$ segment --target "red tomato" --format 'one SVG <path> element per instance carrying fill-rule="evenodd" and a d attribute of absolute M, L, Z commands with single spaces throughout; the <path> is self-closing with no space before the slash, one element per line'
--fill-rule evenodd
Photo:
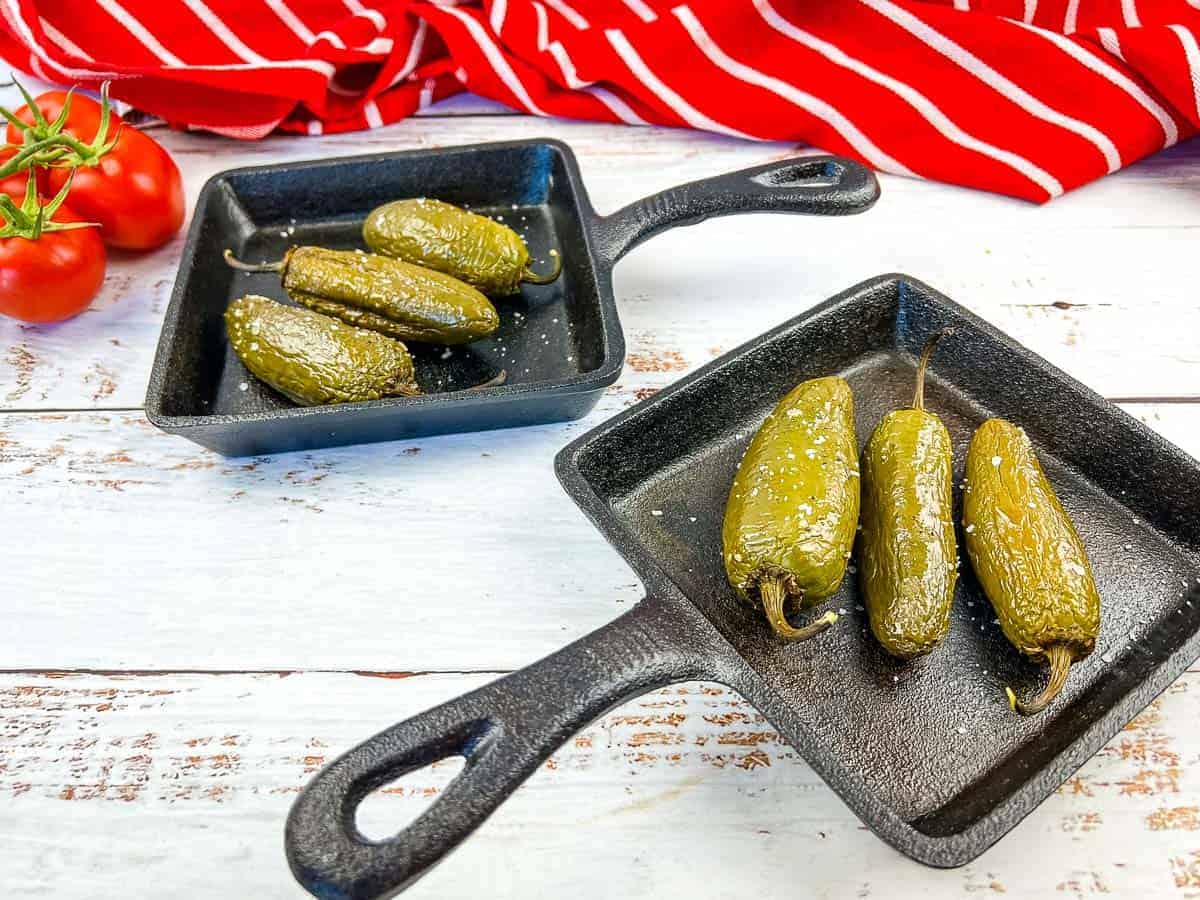
<path fill-rule="evenodd" d="M 64 129 L 86 143 L 92 141 L 99 127 L 101 110 L 101 105 L 90 97 L 76 93 L 72 96 L 71 107 Z M 37 107 L 49 123 L 53 123 L 60 114 L 68 92 L 59 90 L 44 92 L 36 98 Z M 7 131 L 7 142 L 19 145 L 24 141 L 22 130 L 10 122 Z M 35 121 L 32 113 L 27 106 L 22 106 L 15 113 L 17 118 L 31 125 Z M 110 111 L 109 139 L 123 121 L 116 111 Z"/>
<path fill-rule="evenodd" d="M 181 227 L 185 215 L 183 186 L 179 169 L 166 151 L 149 136 L 131 127 L 121 129 L 117 144 L 94 164 L 81 165 L 76 170 L 69 201 L 71 208 L 86 220 L 101 224 L 103 240 L 111 246 L 139 250 L 153 249 L 167 242 Z M 75 94 L 64 129 L 86 143 L 93 139 L 99 126 L 101 105 L 89 97 Z M 52 91 L 39 96 L 36 101 L 44 116 L 52 123 L 61 110 L 66 94 L 61 91 Z M 59 191 L 70 175 L 70 169 L 52 168 L 47 173 L 46 194 L 53 195 Z M 10 143 L 21 143 L 23 139 L 19 129 L 10 123 L 8 133 Z M 15 113 L 21 120 L 32 122 L 32 115 L 26 106 Z M 108 136 L 114 136 L 122 120 L 113 114 Z"/>
<path fill-rule="evenodd" d="M 182 225 L 185 215 L 183 186 L 179 170 L 167 152 L 151 138 L 134 129 L 125 129 L 113 150 L 103 156 L 96 165 L 77 167 L 70 193 L 71 207 L 88 221 L 100 223 L 104 241 L 114 247 L 139 250 L 153 249 L 168 242 Z M 51 168 L 48 174 L 47 195 L 54 195 L 62 188 L 71 173 L 69 169 Z"/>
<path fill-rule="evenodd" d="M 23 171 L 7 177 L 0 179 L 0 192 L 8 195 L 20 206 L 25 196 L 27 187 L 28 171 Z M 37 176 L 40 192 L 45 193 L 46 180 L 44 171 L 38 171 Z M 15 151 L 0 153 L 0 164 L 5 163 L 14 155 Z"/>
<path fill-rule="evenodd" d="M 0 192 L 9 195 L 19 205 L 25 196 L 27 185 L 28 172 L 21 172 L 14 175 L 9 176 L 0 180 Z"/>
<path fill-rule="evenodd" d="M 74 316 L 86 309 L 101 287 L 105 273 L 106 253 L 97 227 L 45 232 L 36 239 L 13 237 L 0 239 L 0 314 L 34 323 L 55 322 Z M 52 221 L 63 222 L 81 221 L 79 216 L 61 206 Z"/>

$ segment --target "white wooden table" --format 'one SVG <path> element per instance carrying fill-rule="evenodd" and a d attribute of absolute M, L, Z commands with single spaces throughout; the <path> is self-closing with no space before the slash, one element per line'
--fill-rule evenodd
<path fill-rule="evenodd" d="M 637 250 L 617 268 L 615 287 L 630 348 L 625 373 L 582 423 L 231 461 L 154 430 L 141 414 L 146 379 L 183 239 L 147 257 L 114 255 L 102 297 L 79 319 L 48 330 L 0 320 L 0 881 L 9 897 L 302 897 L 283 860 L 282 823 L 296 792 L 326 760 L 384 726 L 537 659 L 610 620 L 641 597 L 636 577 L 558 488 L 550 462 L 571 437 L 819 300 L 877 273 L 900 270 L 928 281 L 1127 409 L 1194 455 L 1200 455 L 1200 313 L 1196 293 L 1200 224 L 1200 146 L 1193 142 L 1043 207 L 934 184 L 884 176 L 882 201 L 867 215 L 842 220 L 743 215 L 671 232 Z M 601 719 L 555 757 L 458 852 L 411 891 L 412 898 L 637 898 L 956 897 L 967 895 L 1200 897 L 1200 667 L 1187 674 L 995 849 L 959 871 L 933 871 L 906 860 L 874 838 L 744 701 L 719 685 L 693 683 L 649 694 Z M 478 102 L 463 102 L 373 133 L 241 144 L 208 136 L 158 132 L 183 168 L 190 201 L 210 175 L 230 166 L 542 135 L 572 144 L 596 205 L 603 213 L 669 185 L 790 155 L 795 148 L 654 128 L 634 129 L 520 117 Z M 385 834 L 413 816 L 454 772 L 442 763 L 371 797 L 361 816 L 368 833 Z"/>

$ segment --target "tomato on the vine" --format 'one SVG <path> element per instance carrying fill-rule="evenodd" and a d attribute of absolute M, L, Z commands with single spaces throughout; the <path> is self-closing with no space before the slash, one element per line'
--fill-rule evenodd
<path fill-rule="evenodd" d="M 29 174 L 28 172 L 18 172 L 0 180 L 0 193 L 19 199 L 23 197 Z M 11 153 L 0 154 L 0 164 L 8 161 L 12 157 Z"/>
<path fill-rule="evenodd" d="M 48 91 L 15 112 L 16 118 L 27 124 L 27 130 L 10 121 L 7 132 L 8 143 L 21 146 L 29 129 L 36 140 L 51 134 L 66 105 L 70 103 L 60 129 L 81 143 L 66 159 L 71 165 L 52 165 L 46 171 L 45 193 L 58 193 L 74 172 L 70 201 L 71 208 L 86 219 L 100 224 L 104 242 L 118 248 L 148 250 L 166 243 L 181 227 L 186 210 L 181 174 L 172 157 L 151 137 L 126 124 L 111 110 L 106 124 L 103 105 L 88 97 L 61 91 Z M 115 134 L 115 142 L 105 143 Z"/>
<path fill-rule="evenodd" d="M 62 205 L 67 193 L 65 189 L 42 208 L 35 190 L 28 189 L 20 206 L 8 195 L 0 195 L 0 214 L 6 222 L 0 230 L 0 314 L 35 323 L 55 322 L 72 317 L 85 310 L 102 286 L 107 254 L 97 228 L 83 223 L 77 214 Z"/>
<path fill-rule="evenodd" d="M 28 105 L 20 107 L 15 113 L 15 117 L 34 130 L 34 137 L 46 136 L 48 132 L 39 129 L 58 119 L 69 100 L 70 106 L 63 128 L 85 143 L 89 143 L 95 138 L 101 123 L 101 105 L 90 98 L 76 94 L 72 91 L 53 90 L 42 93 L 34 102 L 41 115 L 41 122 Z M 18 145 L 23 142 L 25 130 L 10 121 L 6 138 L 9 143 Z M 124 124 L 120 115 L 110 109 L 109 133 L 113 133 Z"/>

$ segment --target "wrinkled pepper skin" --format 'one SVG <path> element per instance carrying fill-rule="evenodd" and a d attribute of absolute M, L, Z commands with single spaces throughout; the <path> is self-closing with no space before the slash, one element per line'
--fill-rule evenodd
<path fill-rule="evenodd" d="M 1100 600 L 1086 552 L 1074 526 L 1047 479 L 1024 430 L 1004 420 L 992 419 L 981 425 L 972 439 L 967 456 L 964 504 L 965 545 L 974 570 L 996 613 L 1005 636 L 1018 650 L 1036 660 L 1044 660 L 1051 646 L 1066 646 L 1076 661 L 1092 653 L 1100 629 Z"/>
<path fill-rule="evenodd" d="M 856 531 L 860 500 L 853 399 L 849 385 L 837 376 L 803 382 L 783 398 L 756 433 L 741 461 L 729 495 L 723 526 L 724 562 L 728 577 L 738 596 L 757 606 L 764 579 L 779 579 L 792 607 L 806 608 L 835 593 L 843 579 Z"/>
<path fill-rule="evenodd" d="M 424 340 L 420 335 L 428 333 L 374 312 L 312 295 L 294 292 L 289 296 L 303 306 L 318 313 L 336 318 L 352 326 L 371 330 L 398 340 Z"/>
<path fill-rule="evenodd" d="M 995 610 L 1005 636 L 1022 653 L 1049 666 L 1049 678 L 1044 688 L 1030 700 L 1019 700 L 1011 688 L 1005 688 L 1011 707 L 1025 716 L 1043 711 L 1061 692 L 1073 663 L 1092 653 L 1100 628 L 1101 604 L 1085 549 L 1073 524 L 1045 476 L 1024 430 L 995 418 L 979 426 L 968 450 L 964 510 L 964 532 L 968 553 L 979 581 Z"/>
<path fill-rule="evenodd" d="M 859 575 L 872 632 L 888 654 L 908 660 L 929 652 L 947 635 L 957 575 L 957 548 L 953 518 L 953 456 L 950 435 L 938 417 L 922 409 L 899 409 L 886 415 L 872 434 L 862 456 L 862 531 L 859 556 Z"/>
<path fill-rule="evenodd" d="M 261 296 L 249 295 L 231 303 L 224 316 L 230 343 L 249 372 L 295 402 L 305 406 L 373 400 L 388 396 L 411 396 L 421 393 L 414 378 L 413 360 L 402 343 L 374 332 L 360 329 L 308 310 L 290 307 Z"/>
<path fill-rule="evenodd" d="M 284 289 L 298 303 L 338 317 L 354 325 L 370 328 L 400 339 L 451 345 L 468 343 L 491 335 L 499 325 L 499 315 L 489 300 L 473 287 L 445 274 L 377 254 L 304 246 L 291 249 L 284 261 L 281 273 Z"/>
<path fill-rule="evenodd" d="M 363 227 L 363 237 L 368 247 L 374 252 L 420 265 L 455 277 L 491 296 L 505 296 L 517 293 L 530 265 L 530 253 L 525 243 L 515 231 L 494 220 L 434 199 L 418 198 L 394 201 L 377 208 L 368 215 Z"/>

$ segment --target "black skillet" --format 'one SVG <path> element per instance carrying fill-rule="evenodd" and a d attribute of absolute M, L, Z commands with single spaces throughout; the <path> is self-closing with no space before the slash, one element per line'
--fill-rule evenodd
<path fill-rule="evenodd" d="M 569 420 L 586 414 L 622 370 L 625 348 L 612 291 L 611 268 L 630 248 L 666 229 L 735 213 L 770 212 L 842 215 L 866 211 L 879 195 L 874 175 L 853 161 L 824 156 L 792 159 L 671 188 L 602 218 L 591 207 L 571 149 L 558 141 L 534 140 L 239 169 L 214 176 L 202 191 L 161 334 L 146 399 L 147 417 L 157 426 L 227 455 L 247 455 Z M 369 210 L 388 199 L 427 195 L 501 218 L 525 236 L 535 259 L 548 268 L 547 252 L 554 248 L 563 256 L 563 275 L 549 286 L 525 285 L 520 298 L 500 301 L 501 327 L 491 338 L 445 353 L 443 348 L 412 344 L 424 396 L 311 408 L 298 407 L 249 375 L 228 345 L 221 316 L 231 300 L 249 292 L 284 299 L 277 276 L 235 273 L 222 263 L 222 250 L 231 246 L 242 259 L 279 259 L 290 244 L 361 247 L 359 228 Z M 472 392 L 461 389 L 489 380 L 502 369 L 508 374 L 505 385 Z"/>
<path fill-rule="evenodd" d="M 725 683 L 754 704 L 877 835 L 919 862 L 947 868 L 969 862 L 1011 829 L 1200 655 L 1200 464 L 1103 399 L 951 301 L 906 276 L 885 276 L 856 287 L 727 355 L 575 441 L 557 456 L 557 472 L 565 488 L 643 579 L 647 597 L 621 618 L 538 663 L 373 736 L 326 767 L 296 801 L 286 827 L 287 852 L 295 877 L 317 897 L 357 900 L 392 896 L 415 881 L 482 823 L 511 792 L 574 733 L 611 708 L 656 687 L 693 678 Z M 1103 631 L 1093 655 L 1073 668 L 1064 693 L 1045 714 L 1025 720 L 1008 709 L 1002 686 L 1032 693 L 1045 674 L 1009 647 L 967 566 L 959 580 L 949 638 L 933 655 L 906 664 L 890 659 L 869 636 L 853 577 L 828 604 L 847 612 L 835 628 L 804 644 L 780 644 L 758 614 L 737 603 L 721 569 L 720 526 L 729 485 L 742 450 L 770 407 L 800 380 L 840 372 L 854 389 L 860 443 L 883 414 L 910 401 L 915 354 L 930 334 L 949 325 L 957 332 L 939 346 L 926 398 L 953 435 L 959 481 L 963 454 L 974 426 L 993 415 L 1023 424 L 1089 552 L 1103 600 Z M 442 757 L 463 754 L 466 764 L 433 805 L 395 837 L 381 842 L 364 838 L 354 825 L 356 805 L 373 789 Z"/>

